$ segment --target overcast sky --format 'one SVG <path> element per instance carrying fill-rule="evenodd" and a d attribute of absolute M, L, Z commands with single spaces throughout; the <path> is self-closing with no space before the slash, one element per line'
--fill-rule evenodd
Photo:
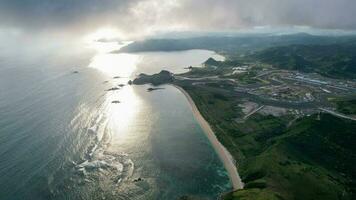
<path fill-rule="evenodd" d="M 326 29 L 356 30 L 356 0 L 0 0 L 0 29 L 20 30 L 26 32 L 64 32 L 89 33 L 104 27 L 113 27 L 118 30 L 124 35 L 129 36 L 148 35 L 158 31 L 211 31 L 242 30 L 257 27 L 284 27 L 299 26 Z"/>

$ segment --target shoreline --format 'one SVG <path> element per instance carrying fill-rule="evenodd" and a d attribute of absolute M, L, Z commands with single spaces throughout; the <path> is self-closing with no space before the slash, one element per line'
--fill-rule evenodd
<path fill-rule="evenodd" d="M 234 159 L 228 151 L 220 142 L 217 138 L 210 125 L 204 118 L 199 111 L 196 105 L 193 100 L 190 96 L 184 89 L 179 86 L 172 84 L 170 84 L 179 90 L 180 92 L 184 94 L 190 105 L 193 112 L 194 116 L 199 123 L 204 132 L 208 138 L 215 151 L 218 155 L 224 166 L 227 172 L 234 191 L 236 190 L 243 189 L 243 184 L 237 170 L 237 168 L 234 163 L 235 163 Z"/>

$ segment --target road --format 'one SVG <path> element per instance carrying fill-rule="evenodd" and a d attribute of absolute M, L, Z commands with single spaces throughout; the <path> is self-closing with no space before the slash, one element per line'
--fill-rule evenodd
<path fill-rule="evenodd" d="M 251 112 L 242 118 L 245 120 L 249 117 L 263 108 L 264 108 L 264 105 L 261 106 Z"/>
<path fill-rule="evenodd" d="M 319 110 L 323 111 L 335 116 L 340 118 L 347 119 L 351 120 L 356 121 L 356 118 L 351 117 L 340 113 L 338 113 L 334 111 L 323 108 L 319 108 Z"/>

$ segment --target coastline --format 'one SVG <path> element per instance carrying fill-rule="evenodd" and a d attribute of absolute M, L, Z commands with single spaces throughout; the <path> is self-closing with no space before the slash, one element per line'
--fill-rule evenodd
<path fill-rule="evenodd" d="M 233 190 L 236 190 L 243 189 L 243 184 L 239 175 L 236 167 L 234 163 L 235 162 L 233 158 L 226 148 L 220 143 L 212 129 L 209 124 L 204 118 L 199 111 L 196 105 L 193 100 L 190 96 L 184 89 L 179 86 L 172 84 L 170 84 L 176 88 L 181 92 L 182 92 L 187 99 L 190 105 L 193 112 L 194 116 L 199 123 L 204 132 L 218 155 L 228 173 L 229 178 L 233 188 Z"/>

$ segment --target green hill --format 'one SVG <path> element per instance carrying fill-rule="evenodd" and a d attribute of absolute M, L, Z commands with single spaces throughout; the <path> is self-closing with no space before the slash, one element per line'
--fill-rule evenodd
<path fill-rule="evenodd" d="M 294 125 L 276 136 L 270 137 L 266 140 L 261 140 L 257 143 L 263 146 L 263 143 L 270 144 L 258 151 L 262 151 L 255 156 L 253 156 L 242 147 L 242 151 L 247 155 L 248 159 L 243 162 L 241 172 L 243 180 L 245 183 L 245 189 L 227 195 L 225 199 L 298 199 L 302 200 L 329 199 L 355 199 L 355 187 L 356 169 L 353 164 L 356 163 L 356 148 L 355 144 L 356 138 L 356 123 L 339 119 L 330 115 L 324 114 L 319 121 L 313 116 L 305 118 L 299 121 Z M 262 136 L 257 135 L 253 136 L 255 139 Z"/>
<path fill-rule="evenodd" d="M 264 50 L 252 55 L 252 58 L 256 59 L 262 62 L 270 64 L 278 68 L 285 69 L 298 70 L 304 72 L 316 72 L 322 75 L 335 78 L 356 78 L 356 44 L 352 43 L 348 44 L 317 45 L 293 45 L 289 46 L 275 47 Z"/>

